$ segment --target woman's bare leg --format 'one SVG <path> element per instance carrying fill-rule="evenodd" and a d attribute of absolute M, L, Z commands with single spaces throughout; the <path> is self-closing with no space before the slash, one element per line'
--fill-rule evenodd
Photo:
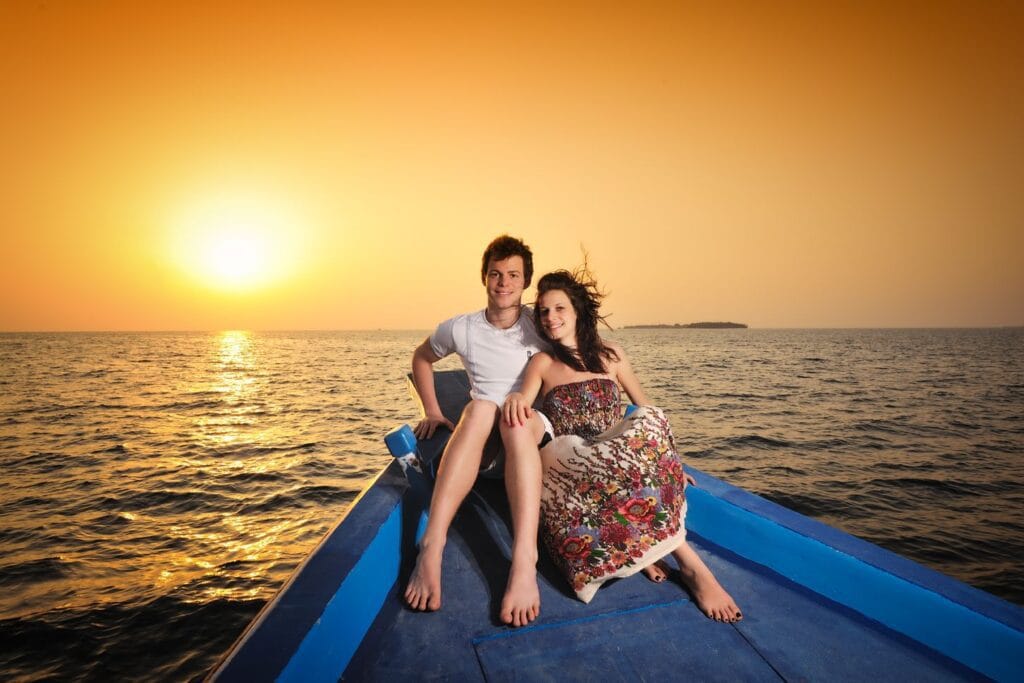
<path fill-rule="evenodd" d="M 669 569 L 662 559 L 644 568 L 642 571 L 647 578 L 652 581 L 658 583 L 664 582 L 667 578 Z"/>
<path fill-rule="evenodd" d="M 683 583 L 691 592 L 697 605 L 705 615 L 718 621 L 735 622 L 742 619 L 742 613 L 729 594 L 724 590 L 705 563 L 684 540 L 672 553 L 678 562 Z"/>

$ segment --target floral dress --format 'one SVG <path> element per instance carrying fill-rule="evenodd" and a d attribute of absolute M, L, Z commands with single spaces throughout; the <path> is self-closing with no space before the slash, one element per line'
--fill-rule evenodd
<path fill-rule="evenodd" d="M 555 387 L 543 400 L 542 409 L 553 425 L 556 437 L 544 449 L 554 459 L 545 474 L 542 495 L 542 538 L 556 564 L 566 576 L 580 600 L 588 603 L 601 585 L 609 579 L 630 576 L 674 550 L 685 538 L 685 481 L 668 420 L 658 407 L 641 407 L 623 419 L 617 383 L 609 378 L 594 378 Z"/>

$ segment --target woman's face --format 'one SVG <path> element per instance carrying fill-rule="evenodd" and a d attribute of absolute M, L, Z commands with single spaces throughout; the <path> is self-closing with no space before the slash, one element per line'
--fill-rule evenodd
<path fill-rule="evenodd" d="M 567 346 L 576 346 L 576 326 L 577 316 L 568 295 L 563 290 L 550 290 L 540 295 L 537 301 L 537 313 L 540 325 L 544 333 L 550 340 L 557 341 Z"/>

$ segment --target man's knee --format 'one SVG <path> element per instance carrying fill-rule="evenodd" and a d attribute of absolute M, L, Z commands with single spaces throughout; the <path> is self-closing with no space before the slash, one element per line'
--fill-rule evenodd
<path fill-rule="evenodd" d="M 483 422 L 490 421 L 492 424 L 498 413 L 498 406 L 494 402 L 481 399 L 472 399 L 464 408 L 460 421 L 471 422 Z"/>
<path fill-rule="evenodd" d="M 471 440 L 488 438 L 494 428 L 495 420 L 499 418 L 497 405 L 490 401 L 474 399 L 469 402 L 464 409 L 457 426 L 455 438 L 460 442 L 467 438 Z"/>

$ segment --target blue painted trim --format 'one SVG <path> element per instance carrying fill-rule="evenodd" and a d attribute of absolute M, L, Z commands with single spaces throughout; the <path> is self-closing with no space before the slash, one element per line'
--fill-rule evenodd
<path fill-rule="evenodd" d="M 997 680 L 1024 680 L 1024 634 L 1020 629 L 964 603 L 968 587 L 939 574 L 940 581 L 926 574 L 933 572 L 871 544 L 807 518 L 691 469 L 700 488 L 688 488 L 687 527 L 718 545 L 765 566 L 803 586 L 856 611 Z M 954 598 L 941 591 L 944 583 L 956 587 Z M 932 585 L 927 587 L 912 579 L 926 577 Z M 1001 606 L 1000 614 L 1014 611 L 1009 604 Z M 979 598 L 979 606 L 984 608 L 989 600 Z M 885 555 L 892 555 L 902 561 L 896 564 Z M 912 568 L 909 579 L 901 570 Z"/>
<path fill-rule="evenodd" d="M 326 608 L 352 575 L 367 568 L 366 550 L 373 544 L 382 542 L 381 527 L 396 514 L 408 485 L 396 461 L 382 470 L 360 495 L 347 513 L 295 571 L 273 600 L 268 603 L 211 674 L 210 680 L 220 682 L 273 680 L 285 670 L 306 638 L 322 618 Z M 393 547 L 384 549 L 396 564 L 400 558 L 400 546 L 396 543 Z M 371 621 L 379 610 L 379 605 L 369 617 Z"/>
<path fill-rule="evenodd" d="M 282 673 L 276 680 L 282 683 L 338 680 L 375 619 L 399 572 L 402 523 L 402 504 L 398 503 L 393 510 L 352 571 L 348 574 L 314 626 L 307 634 Z"/>
<path fill-rule="evenodd" d="M 700 488 L 719 498 L 762 518 L 770 520 L 801 535 L 814 539 L 836 550 L 853 556 L 870 565 L 897 576 L 928 590 L 943 594 L 950 600 L 1019 631 L 1024 631 L 1024 609 L 984 591 L 980 590 L 869 542 L 784 507 L 743 489 L 687 466 L 687 471 L 694 475 Z"/>

